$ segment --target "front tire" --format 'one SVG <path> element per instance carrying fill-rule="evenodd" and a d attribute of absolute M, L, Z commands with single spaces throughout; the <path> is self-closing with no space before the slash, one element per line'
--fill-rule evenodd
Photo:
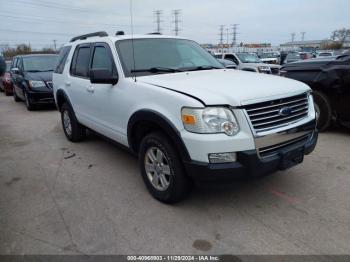
<path fill-rule="evenodd" d="M 71 107 L 67 104 L 66 103 L 62 105 L 61 110 L 61 119 L 64 132 L 68 140 L 72 142 L 77 142 L 81 141 L 85 138 L 86 134 L 86 130 L 85 127 L 80 124 L 76 118 L 75 114 Z"/>
<path fill-rule="evenodd" d="M 148 135 L 142 140 L 139 153 L 139 165 L 143 179 L 149 192 L 150 192 L 153 197 L 162 202 L 170 204 L 178 202 L 185 198 L 190 191 L 192 184 L 186 173 L 180 158 L 174 147 L 166 136 L 161 133 L 156 132 Z"/>
<path fill-rule="evenodd" d="M 327 96 L 321 92 L 319 91 L 314 91 L 313 93 L 315 108 L 317 116 L 317 126 L 318 130 L 322 132 L 329 128 L 331 124 L 332 120 L 332 110 L 330 102 Z"/>
<path fill-rule="evenodd" d="M 25 101 L 26 107 L 28 111 L 32 111 L 36 108 L 35 107 L 31 102 L 26 92 L 24 92 Z"/>
<path fill-rule="evenodd" d="M 21 100 L 17 95 L 17 94 L 14 88 L 13 93 L 13 97 L 15 102 L 20 102 Z"/>

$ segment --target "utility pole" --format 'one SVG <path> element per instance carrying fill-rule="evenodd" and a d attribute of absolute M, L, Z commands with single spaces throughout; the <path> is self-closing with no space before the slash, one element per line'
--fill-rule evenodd
<path fill-rule="evenodd" d="M 233 24 L 232 27 L 232 31 L 233 29 L 232 34 L 232 38 L 233 36 L 232 41 L 232 46 L 236 46 L 237 42 L 237 40 L 238 28 L 239 24 Z"/>
<path fill-rule="evenodd" d="M 219 30 L 219 37 L 220 35 L 219 42 L 219 46 L 221 46 L 223 52 L 223 48 L 224 34 L 224 25 L 220 25 Z"/>
<path fill-rule="evenodd" d="M 156 27 L 156 31 L 157 33 L 161 33 L 161 25 L 162 19 L 161 21 L 161 16 L 163 13 L 163 11 L 161 10 L 157 10 L 153 12 L 155 13 L 154 14 L 156 17 L 156 21 L 155 21 L 157 26 Z"/>
<path fill-rule="evenodd" d="M 53 40 L 55 53 L 57 50 L 57 48 L 56 44 L 57 40 Z"/>
<path fill-rule="evenodd" d="M 301 41 L 304 42 L 305 40 L 305 36 L 306 32 L 301 32 Z"/>
<path fill-rule="evenodd" d="M 297 34 L 293 33 L 292 32 L 291 37 L 292 42 L 296 41 L 295 40 L 295 35 Z"/>
<path fill-rule="evenodd" d="M 174 20 L 175 28 L 174 27 L 175 36 L 178 36 L 179 34 L 180 29 L 179 26 L 179 21 L 180 23 L 179 17 L 181 14 L 181 10 L 173 10 L 172 12 L 174 16 Z"/>

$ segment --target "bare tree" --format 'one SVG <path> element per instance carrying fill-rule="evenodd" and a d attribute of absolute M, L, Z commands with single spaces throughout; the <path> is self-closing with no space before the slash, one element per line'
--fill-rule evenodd
<path fill-rule="evenodd" d="M 346 42 L 344 41 L 350 40 L 350 29 L 344 28 L 343 29 L 339 29 L 334 31 L 331 36 L 332 40 L 340 42 L 342 45 Z"/>

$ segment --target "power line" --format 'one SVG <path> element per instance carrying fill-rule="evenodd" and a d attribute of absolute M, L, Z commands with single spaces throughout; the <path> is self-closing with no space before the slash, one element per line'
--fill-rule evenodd
<path fill-rule="evenodd" d="M 174 19 L 174 26 L 175 24 L 174 31 L 176 36 L 180 35 L 179 34 L 180 29 L 179 26 L 179 21 L 180 23 L 179 17 L 181 14 L 181 10 L 173 10 L 172 13 L 173 11 Z"/>
<path fill-rule="evenodd" d="M 305 36 L 306 32 L 301 32 L 301 41 L 305 42 L 303 41 L 305 41 Z"/>
<path fill-rule="evenodd" d="M 161 33 L 161 25 L 162 19 L 161 21 L 161 16 L 163 13 L 163 11 L 161 10 L 156 10 L 155 12 L 154 10 L 154 14 L 156 17 L 156 32 Z"/>

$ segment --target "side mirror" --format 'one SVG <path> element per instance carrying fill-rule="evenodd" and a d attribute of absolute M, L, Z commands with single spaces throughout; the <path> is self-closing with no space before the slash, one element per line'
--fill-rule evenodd
<path fill-rule="evenodd" d="M 19 68 L 12 68 L 10 71 L 14 74 L 20 74 L 20 72 Z"/>
<path fill-rule="evenodd" d="M 90 79 L 91 83 L 98 84 L 110 84 L 114 85 L 117 84 L 118 80 L 118 76 L 113 74 L 110 70 L 104 69 L 91 69 L 90 72 Z"/>

